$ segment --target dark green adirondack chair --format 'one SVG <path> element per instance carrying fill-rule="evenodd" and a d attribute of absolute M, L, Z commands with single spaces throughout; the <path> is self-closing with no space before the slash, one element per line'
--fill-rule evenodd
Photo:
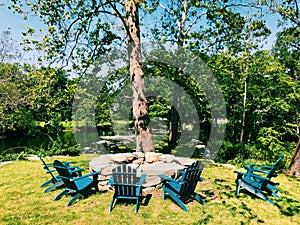
<path fill-rule="evenodd" d="M 166 193 L 180 206 L 183 210 L 188 211 L 188 209 L 185 204 L 185 202 L 192 199 L 196 199 L 200 204 L 206 205 L 204 201 L 200 196 L 199 194 L 195 193 L 195 189 L 198 182 L 202 180 L 201 176 L 200 178 L 202 172 L 204 168 L 204 164 L 203 163 L 199 161 L 195 161 L 193 164 L 185 168 L 182 173 L 181 179 L 177 180 L 175 180 L 164 175 L 159 175 L 162 179 L 163 183 L 162 194 L 162 198 L 164 201 Z"/>
<path fill-rule="evenodd" d="M 41 161 L 43 165 L 43 169 L 46 170 L 46 173 L 51 175 L 51 179 L 43 183 L 40 187 L 45 187 L 51 184 L 52 185 L 48 187 L 42 192 L 47 193 L 56 188 L 62 187 L 64 184 L 64 182 L 60 179 L 59 175 L 55 175 L 57 172 L 54 168 L 53 164 L 48 164 L 46 163 L 41 155 L 38 155 L 38 156 Z M 79 167 L 75 166 L 70 167 L 71 162 L 62 162 L 72 170 L 79 169 L 77 168 Z M 77 170 L 77 172 L 76 173 L 72 173 L 73 177 L 77 176 L 81 176 L 81 170 Z M 54 169 L 51 169 L 52 168 Z"/>
<path fill-rule="evenodd" d="M 129 199 L 136 200 L 136 206 L 135 211 L 137 214 L 139 207 L 139 203 L 142 196 L 142 186 L 146 178 L 146 174 L 141 174 L 140 178 L 137 175 L 137 170 L 128 165 L 123 164 L 112 170 L 112 175 L 108 183 L 114 187 L 114 194 L 111 202 L 110 205 L 109 211 L 111 212 L 115 201 L 117 199 Z"/>
<path fill-rule="evenodd" d="M 258 164 L 251 164 L 245 167 L 246 172 L 240 172 L 234 171 L 237 173 L 236 186 L 236 195 L 240 194 L 239 193 L 241 188 L 243 188 L 254 195 L 260 198 L 273 204 L 273 201 L 268 196 L 273 196 L 279 198 L 281 198 L 277 192 L 280 190 L 276 186 L 280 184 L 274 182 L 270 179 L 277 176 L 277 171 L 283 158 L 283 153 L 272 166 L 262 166 Z"/>
<path fill-rule="evenodd" d="M 73 196 L 66 205 L 68 206 L 72 205 L 77 199 L 83 196 L 85 196 L 90 192 L 93 187 L 97 190 L 98 190 L 98 183 L 97 183 L 99 172 L 95 172 L 80 176 L 74 178 L 72 174 L 82 170 L 81 168 L 70 170 L 67 165 L 66 165 L 62 162 L 58 160 L 55 160 L 53 164 L 59 175 L 60 179 L 64 182 L 65 188 L 61 193 L 56 196 L 54 200 L 58 200 L 62 198 L 63 194 L 64 195 L 69 193 L 74 195 Z"/>

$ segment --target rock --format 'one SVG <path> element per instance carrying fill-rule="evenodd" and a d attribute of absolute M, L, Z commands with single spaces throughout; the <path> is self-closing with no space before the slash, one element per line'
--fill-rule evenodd
<path fill-rule="evenodd" d="M 98 176 L 98 181 L 106 181 L 106 184 L 109 179 L 110 178 L 101 174 Z"/>
<path fill-rule="evenodd" d="M 145 198 L 147 195 L 154 195 L 152 194 L 156 192 L 156 188 L 154 187 L 146 187 L 144 188 L 142 193 Z"/>
<path fill-rule="evenodd" d="M 176 157 L 176 158 L 171 161 L 171 162 L 180 164 L 181 165 L 186 166 L 190 165 L 194 162 L 196 161 L 189 158 L 181 157 Z"/>
<path fill-rule="evenodd" d="M 160 156 L 162 156 L 162 153 L 148 152 L 145 154 L 145 161 L 149 163 L 151 163 L 155 162 L 160 161 Z"/>
<path fill-rule="evenodd" d="M 113 154 L 112 157 L 112 161 L 117 162 L 125 162 L 127 163 L 132 161 L 135 157 L 132 153 L 121 153 L 117 154 Z"/>
<path fill-rule="evenodd" d="M 197 145 L 194 147 L 200 149 L 205 149 L 207 147 L 204 145 L 199 145 L 201 144 Z"/>
<path fill-rule="evenodd" d="M 102 155 L 98 157 L 92 159 L 90 163 L 90 167 L 91 166 L 98 164 L 109 164 L 113 162 L 112 160 L 112 156 L 109 154 L 105 154 L 103 155 Z"/>
<path fill-rule="evenodd" d="M 102 175 L 107 176 L 111 176 L 112 174 L 112 169 L 116 168 L 118 165 L 116 164 L 109 164 L 104 168 L 102 169 L 101 174 Z"/>
<path fill-rule="evenodd" d="M 180 170 L 184 169 L 184 166 L 176 164 L 177 163 L 162 163 L 160 164 L 146 164 L 141 166 L 141 172 L 146 174 L 149 175 L 157 175 L 162 174 L 170 177 L 177 176 L 177 175 L 180 171 Z"/>
<path fill-rule="evenodd" d="M 142 157 L 144 160 L 145 154 L 144 153 L 140 152 L 133 152 L 132 154 L 137 158 L 141 159 Z"/>
<path fill-rule="evenodd" d="M 157 176 L 147 176 L 146 179 L 145 184 L 144 182 L 143 187 L 148 187 L 146 188 L 153 187 L 154 187 L 161 183 L 161 179 Z"/>
<path fill-rule="evenodd" d="M 137 160 L 133 160 L 132 163 L 133 164 L 138 164 L 139 165 L 144 163 L 144 160 L 136 159 Z"/>
<path fill-rule="evenodd" d="M 180 176 L 180 172 L 184 169 L 186 165 L 192 164 L 195 161 L 189 158 L 179 157 L 170 154 L 166 154 L 151 152 L 145 154 L 141 152 L 135 152 L 133 153 L 105 154 L 91 159 L 90 164 L 90 171 L 101 171 L 101 173 L 98 177 L 99 185 L 103 189 L 109 190 L 110 186 L 107 183 L 110 178 L 112 174 L 112 170 L 121 164 L 127 164 L 137 169 L 137 176 L 140 176 L 142 173 L 147 175 L 146 181 L 143 186 L 144 188 L 148 188 L 152 190 L 154 188 L 158 189 L 162 187 L 161 178 L 157 175 L 162 174 L 166 176 L 171 177 L 176 179 Z"/>
<path fill-rule="evenodd" d="M 176 158 L 175 155 L 168 154 L 164 154 L 160 156 L 160 159 L 165 162 L 170 163 Z"/>

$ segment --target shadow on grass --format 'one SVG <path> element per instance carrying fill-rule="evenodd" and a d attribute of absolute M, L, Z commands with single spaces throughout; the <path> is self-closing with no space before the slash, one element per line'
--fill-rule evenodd
<path fill-rule="evenodd" d="M 194 197 L 190 196 L 192 197 L 181 198 L 180 200 L 186 205 L 190 203 L 194 204 L 198 204 L 202 205 L 201 203 L 197 201 Z M 166 194 L 165 196 L 165 200 L 166 199 L 170 200 L 179 207 L 181 208 L 181 206 L 168 194 Z M 206 198 L 202 195 L 199 193 L 197 193 L 204 202 L 205 204 L 206 202 Z"/>
<path fill-rule="evenodd" d="M 124 206 L 131 205 L 136 205 L 136 200 L 134 199 L 127 199 L 117 198 L 113 208 L 115 208 L 115 206 L 120 205 L 126 205 Z M 141 205 L 144 206 L 148 206 L 149 203 L 151 198 L 152 198 L 152 194 L 149 194 L 145 196 L 142 196 L 140 202 L 140 207 Z"/>
<path fill-rule="evenodd" d="M 282 214 L 286 216 L 292 216 L 296 215 L 300 213 L 300 202 L 290 198 L 285 197 L 281 197 L 283 198 L 278 199 L 275 204 L 279 209 Z"/>
<path fill-rule="evenodd" d="M 142 197 L 142 200 L 141 205 L 146 206 L 149 204 L 151 197 L 152 199 L 152 194 L 147 194 L 147 195 Z"/>
<path fill-rule="evenodd" d="M 300 213 L 300 202 L 296 200 L 286 197 L 282 197 L 280 198 L 273 198 L 274 204 L 280 211 L 282 215 L 287 216 L 294 216 Z M 244 189 L 243 189 L 239 192 L 249 196 L 253 199 L 257 199 L 263 201 L 264 201 L 253 194 Z M 236 197 L 241 199 L 240 195 Z"/>

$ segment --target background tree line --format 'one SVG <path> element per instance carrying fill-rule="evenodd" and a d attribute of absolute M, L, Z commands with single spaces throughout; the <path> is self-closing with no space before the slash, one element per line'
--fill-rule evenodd
<path fill-rule="evenodd" d="M 46 50 L 49 59 L 72 64 L 74 68 L 84 72 L 88 65 L 100 56 L 109 50 L 109 46 L 118 44 L 122 46 L 126 37 L 126 6 L 127 2 L 135 4 L 140 12 L 140 18 L 141 36 L 150 40 L 158 40 L 187 48 L 199 56 L 209 65 L 222 88 L 227 106 L 227 117 L 228 121 L 225 140 L 216 160 L 237 162 L 250 158 L 256 158 L 274 160 L 280 152 L 286 153 L 286 161 L 290 161 L 294 154 L 296 158 L 299 151 L 296 145 L 299 138 L 299 82 L 298 78 L 299 68 L 299 7 L 296 0 L 282 1 L 192 1 L 185 0 L 163 1 L 71 1 L 65 0 L 63 4 L 38 1 L 28 1 L 26 7 L 19 1 L 12 1 L 11 9 L 27 17 L 24 8 L 29 8 L 31 12 L 39 17 L 49 27 L 47 37 L 41 42 L 26 40 L 27 44 Z M 34 72 L 30 69 L 18 68 L 14 73 L 19 73 L 18 78 L 23 87 L 22 81 L 30 87 L 35 87 L 37 95 L 29 91 L 29 97 L 23 102 L 11 107 L 21 107 L 24 113 L 19 114 L 26 120 L 17 127 L 28 127 L 30 121 L 44 121 L 48 124 L 52 121 L 70 120 L 71 99 L 76 85 L 76 80 L 67 78 L 65 71 L 60 69 L 39 69 Z M 273 13 L 279 16 L 281 29 L 277 36 L 276 42 L 271 51 L 261 50 L 261 46 L 270 33 L 265 21 L 265 14 Z M 103 103 L 100 98 L 98 110 L 97 123 L 104 123 L 110 104 L 105 105 L 106 110 L 102 111 Z M 46 87 L 37 81 L 37 86 L 24 79 L 30 74 L 34 80 L 34 73 L 48 81 Z M 7 121 L 2 129 L 7 131 L 22 130 L 13 128 L 12 123 Z M 1 113 L 18 114 L 16 110 L 8 109 L 4 103 Z M 199 114 L 208 115 L 208 107 L 199 107 Z M 174 71 L 174 76 L 180 82 L 181 71 Z M 107 91 L 108 96 L 112 97 L 117 94 Z M 15 67 L 4 62 L 3 67 Z M 35 31 L 29 28 L 27 36 Z M 146 24 L 149 17 L 153 23 Z M 1 116 L 5 121 L 8 116 Z M 158 14 L 160 20 L 155 20 Z M 12 82 L 10 77 L 6 82 Z M 204 99 L 200 94 L 199 99 Z M 18 118 L 16 114 L 13 118 Z"/>

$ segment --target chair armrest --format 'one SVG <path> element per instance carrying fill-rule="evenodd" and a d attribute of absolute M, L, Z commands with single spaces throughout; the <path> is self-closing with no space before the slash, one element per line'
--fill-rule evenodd
<path fill-rule="evenodd" d="M 48 167 L 49 168 L 50 167 L 54 167 L 54 165 L 52 164 L 47 164 L 42 167 L 45 169 Z"/>
<path fill-rule="evenodd" d="M 113 177 L 112 175 L 107 183 L 109 185 L 113 185 L 114 184 Z"/>
<path fill-rule="evenodd" d="M 268 174 L 272 168 L 272 166 L 263 166 L 259 164 L 249 164 L 248 166 L 244 167 L 246 170 L 251 171 L 257 172 L 265 174 Z M 259 168 L 254 168 L 257 167 Z"/>
<path fill-rule="evenodd" d="M 274 167 L 272 166 L 263 166 L 259 169 L 266 170 L 270 170 Z"/>
<path fill-rule="evenodd" d="M 69 167 L 71 163 L 72 165 L 72 162 L 71 162 L 63 162 L 63 164 Z M 54 167 L 53 163 L 49 163 L 51 164 L 47 164 L 48 167 Z"/>
<path fill-rule="evenodd" d="M 244 175 L 247 174 L 245 172 L 235 171 L 233 172 L 236 173 Z"/>
<path fill-rule="evenodd" d="M 64 165 L 69 166 L 70 166 L 71 163 L 72 165 L 72 162 L 63 162 Z"/>
<path fill-rule="evenodd" d="M 46 173 L 51 173 L 56 172 L 55 168 L 54 170 L 47 170 Z"/>
<path fill-rule="evenodd" d="M 145 174 L 141 174 L 140 179 L 138 184 L 141 185 L 145 182 L 147 175 Z"/>
<path fill-rule="evenodd" d="M 77 181 L 77 180 L 92 176 L 97 175 L 99 175 L 101 173 L 96 171 L 85 175 L 70 179 L 70 181 Z"/>
<path fill-rule="evenodd" d="M 81 173 L 83 170 L 83 168 L 80 168 L 76 166 L 72 167 L 70 167 L 68 168 L 71 174 L 72 173 L 79 173 L 80 176 L 81 174 Z"/>
<path fill-rule="evenodd" d="M 264 181 L 270 181 L 270 178 L 266 177 L 263 177 L 253 173 L 248 176 L 253 177 L 256 179 L 258 179 Z"/>
<path fill-rule="evenodd" d="M 249 164 L 243 168 L 247 170 L 252 170 L 261 168 L 263 166 L 260 164 Z M 257 167 L 259 168 L 254 168 Z"/>

